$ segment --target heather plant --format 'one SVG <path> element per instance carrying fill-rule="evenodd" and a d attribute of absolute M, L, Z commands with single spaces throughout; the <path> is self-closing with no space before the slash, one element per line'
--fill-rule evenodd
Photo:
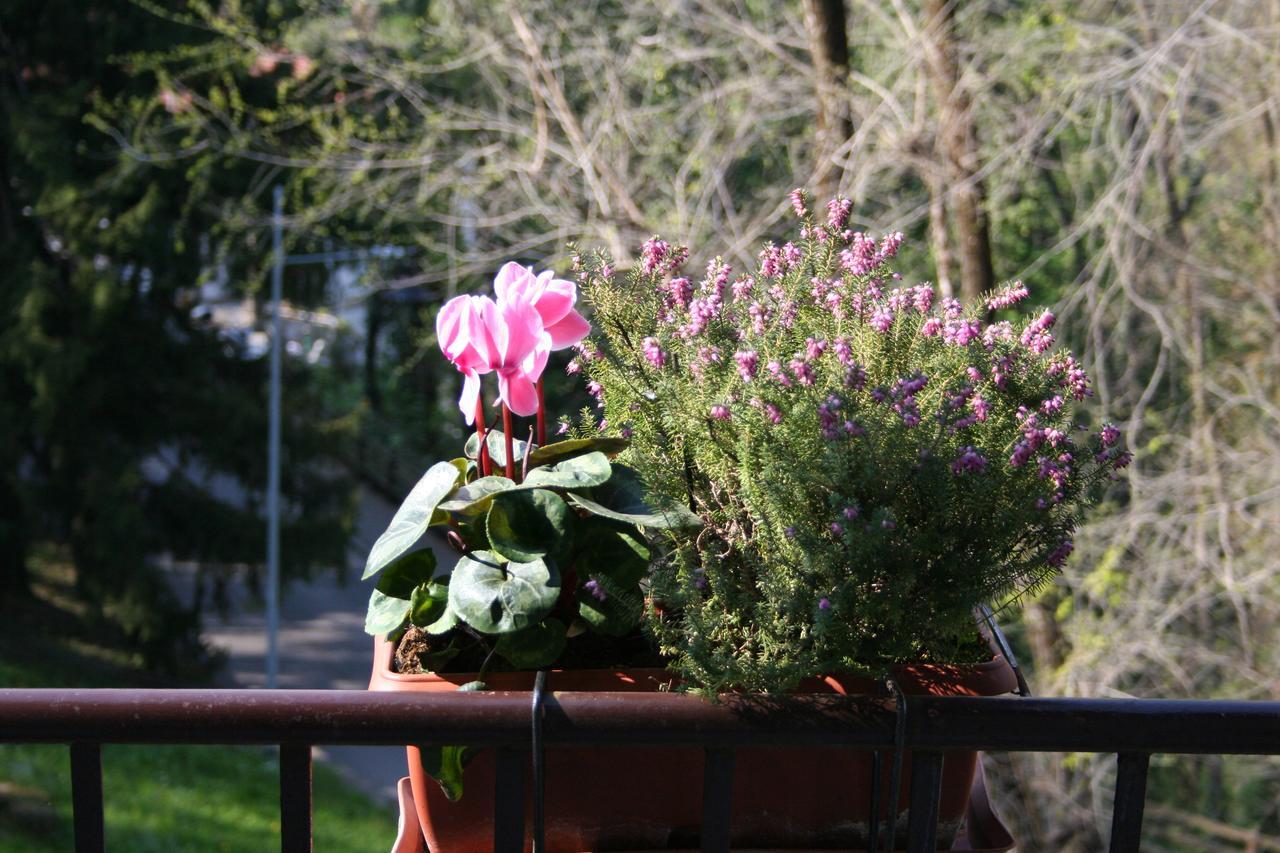
<path fill-rule="evenodd" d="M 907 285 L 890 267 L 903 235 L 872 236 L 846 228 L 851 202 L 837 199 L 816 219 L 803 192 L 791 197 L 802 226 L 797 241 L 763 247 L 757 267 L 739 276 L 717 257 L 697 283 L 683 271 L 689 252 L 654 238 L 645 243 L 638 265 L 622 277 L 601 252 L 582 258 L 580 276 L 599 331 L 570 368 L 586 370 L 606 427 L 631 440 L 625 460 L 637 471 L 657 504 L 683 503 L 704 521 L 692 532 L 666 531 L 665 555 L 650 568 L 651 627 L 662 650 L 694 685 L 780 690 L 822 672 L 882 670 L 894 662 L 956 659 L 972 653 L 975 605 L 1007 603 L 1050 580 L 1070 554 L 1079 511 L 1130 457 L 1110 424 L 1092 433 L 1072 419 L 1071 405 L 1090 395 L 1089 379 L 1071 354 L 1053 349 L 1054 314 L 1045 310 L 1019 322 L 994 318 L 1028 297 L 1022 284 L 1012 283 L 969 307 L 937 296 L 928 284 Z"/>

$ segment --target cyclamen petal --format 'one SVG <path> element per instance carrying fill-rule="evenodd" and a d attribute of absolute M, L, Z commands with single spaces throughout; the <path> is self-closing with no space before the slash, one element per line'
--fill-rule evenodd
<path fill-rule="evenodd" d="M 535 382 L 527 374 L 517 369 L 503 371 L 498 374 L 499 396 L 513 413 L 520 416 L 529 416 L 535 414 L 538 409 L 538 399 Z"/>

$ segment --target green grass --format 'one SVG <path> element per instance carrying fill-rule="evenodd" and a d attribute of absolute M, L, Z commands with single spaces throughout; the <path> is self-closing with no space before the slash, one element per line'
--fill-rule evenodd
<path fill-rule="evenodd" d="M 279 805 L 278 772 L 274 748 L 106 745 L 102 750 L 106 842 L 108 850 L 147 853 L 154 851 L 264 851 L 279 850 Z M 41 594 L 21 612 L 0 612 L 0 687 L 114 687 L 163 686 L 157 679 L 135 668 L 129 657 L 108 645 L 97 646 L 63 627 L 55 634 L 42 628 L 68 616 L 54 595 Z M 0 744 L 0 853 L 40 853 L 73 850 L 68 748 L 60 745 Z M 332 769 L 319 764 L 314 767 L 314 838 L 316 851 L 386 851 L 394 840 L 396 824 L 394 812 L 350 788 Z"/>

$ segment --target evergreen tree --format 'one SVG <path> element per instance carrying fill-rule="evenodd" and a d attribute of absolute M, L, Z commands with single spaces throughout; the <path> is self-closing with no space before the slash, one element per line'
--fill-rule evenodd
<path fill-rule="evenodd" d="M 118 622 L 155 664 L 192 648 L 202 595 L 190 610 L 181 606 L 153 561 L 159 553 L 209 566 L 255 564 L 263 552 L 262 485 L 265 481 L 265 361 L 252 359 L 191 317 L 194 288 L 216 260 L 207 249 L 228 231 L 219 213 L 223 198 L 242 195 L 251 175 L 243 161 L 213 156 L 155 161 L 104 133 L 92 118 L 103 104 L 123 103 L 140 110 L 181 109 L 180 102 L 124 58 L 126 51 L 182 50 L 207 35 L 125 3 L 17 0 L 9 3 L 0 39 L 5 61 L 0 94 L 0 406 L 0 583 L 6 596 L 21 594 L 28 586 L 27 564 L 33 541 L 64 544 L 76 568 L 77 588 L 94 615 Z M 286 374 L 284 478 L 287 526 L 282 549 L 287 573 L 343 562 L 352 490 L 317 464 L 342 436 L 316 420 L 308 376 L 294 369 Z M 240 274 L 263 261 L 264 251 L 246 246 L 224 265 Z"/>

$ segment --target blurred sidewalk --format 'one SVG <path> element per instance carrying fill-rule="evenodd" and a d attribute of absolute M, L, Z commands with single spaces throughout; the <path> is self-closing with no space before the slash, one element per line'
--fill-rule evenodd
<path fill-rule="evenodd" d="M 372 582 L 359 582 L 369 547 L 388 525 L 396 507 L 366 487 L 362 487 L 356 527 L 351 545 L 345 583 L 340 583 L 331 571 L 308 582 L 291 581 L 282 593 L 280 618 L 278 683 L 281 688 L 324 689 L 366 689 L 372 662 L 373 638 L 364 632 L 363 625 Z M 266 625 L 265 610 L 240 583 L 231 590 L 232 606 L 225 620 L 212 613 L 206 615 L 203 636 L 210 645 L 225 651 L 228 664 L 219 679 L 219 686 L 265 688 Z M 406 774 L 405 753 L 401 747 L 316 747 L 315 758 L 330 761 L 355 787 L 388 804 L 396 804 L 396 782 Z M 443 565 L 450 565 L 455 555 L 441 542 L 431 542 Z M 189 575 L 184 586 L 190 588 Z"/>

